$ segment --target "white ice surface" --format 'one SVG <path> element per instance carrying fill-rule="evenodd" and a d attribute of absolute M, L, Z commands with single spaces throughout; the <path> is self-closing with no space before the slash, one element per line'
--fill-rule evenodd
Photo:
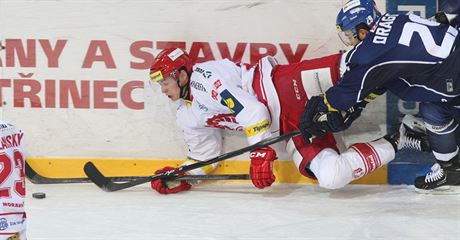
<path fill-rule="evenodd" d="M 35 185 L 28 182 L 27 189 L 26 209 L 28 216 L 28 225 L 27 234 L 29 240 L 85 240 L 102 239 L 106 240 L 131 239 L 141 240 L 148 239 L 198 239 L 202 240 L 221 239 L 345 239 L 456 239 L 460 239 L 460 195 L 424 195 L 415 193 L 412 186 L 351 185 L 337 191 L 327 191 L 319 189 L 316 185 L 302 185 L 278 184 L 266 190 L 258 190 L 248 183 L 216 183 L 199 185 L 191 191 L 179 194 L 163 196 L 151 190 L 148 184 L 112 193 L 104 192 L 92 184 Z M 47 198 L 39 200 L 31 197 L 33 192 L 46 192 Z"/>

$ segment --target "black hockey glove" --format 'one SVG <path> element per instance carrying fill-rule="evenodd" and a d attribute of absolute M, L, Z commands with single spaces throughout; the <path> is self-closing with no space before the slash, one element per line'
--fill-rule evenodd
<path fill-rule="evenodd" d="M 347 119 L 345 113 L 341 111 L 332 111 L 327 113 L 327 123 L 330 131 L 333 132 L 339 132 L 347 129 L 351 124 L 351 122 L 347 123 Z"/>
<path fill-rule="evenodd" d="M 443 24 L 449 25 L 450 23 L 450 22 L 445 12 L 443 12 L 439 11 L 441 12 L 436 12 L 436 15 L 435 13 L 434 17 L 436 21 L 437 22 Z"/>
<path fill-rule="evenodd" d="M 299 122 L 299 129 L 304 137 L 305 141 L 309 142 L 309 139 L 313 136 L 318 137 L 322 136 L 328 132 L 338 132 L 346 129 L 345 120 L 340 111 L 329 111 L 324 101 L 324 96 L 322 95 L 311 97 L 306 105 Z"/>
<path fill-rule="evenodd" d="M 310 138 L 313 136 L 319 137 L 325 134 L 326 130 L 320 125 L 315 123 L 315 119 L 317 115 L 321 115 L 325 114 L 324 109 L 320 109 L 319 106 L 323 100 L 323 98 L 319 96 L 314 96 L 309 99 L 306 105 L 300 119 L 299 124 L 299 129 L 302 135 L 306 142 L 310 142 Z"/>
<path fill-rule="evenodd" d="M 309 143 L 309 139 L 313 136 L 319 137 L 328 132 L 339 132 L 348 129 L 354 121 L 360 117 L 363 110 L 369 102 L 371 102 L 386 92 L 386 88 L 378 87 L 362 101 L 345 111 L 334 110 L 330 110 L 326 104 L 324 95 L 314 96 L 310 98 L 306 105 L 299 122 L 299 128 L 305 140 Z"/>

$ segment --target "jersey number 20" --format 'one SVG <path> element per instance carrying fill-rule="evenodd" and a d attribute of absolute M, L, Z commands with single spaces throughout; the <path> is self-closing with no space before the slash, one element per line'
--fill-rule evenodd
<path fill-rule="evenodd" d="M 407 22 L 404 26 L 398 43 L 409 47 L 411 40 L 416 32 L 420 37 L 427 53 L 433 56 L 444 59 L 449 55 L 453 44 L 458 33 L 456 29 L 449 27 L 442 41 L 441 45 L 437 45 L 435 41 L 433 36 L 430 31 L 429 26 L 438 26 L 439 23 L 428 20 L 415 15 L 409 15 L 409 19 L 413 22 Z"/>

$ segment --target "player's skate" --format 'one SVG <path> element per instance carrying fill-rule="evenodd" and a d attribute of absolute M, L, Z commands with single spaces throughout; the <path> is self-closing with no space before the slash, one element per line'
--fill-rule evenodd
<path fill-rule="evenodd" d="M 425 152 L 430 152 L 431 148 L 426 134 L 424 125 L 422 120 L 411 115 L 406 115 L 403 119 L 398 132 L 392 134 L 386 139 L 392 142 L 397 146 L 398 150 L 405 149 L 413 149 Z"/>
<path fill-rule="evenodd" d="M 407 114 L 402 118 L 401 122 L 408 128 L 416 132 L 423 133 L 426 135 L 426 129 L 425 124 L 422 118 L 416 117 L 412 115 L 408 114 Z"/>
<path fill-rule="evenodd" d="M 405 148 L 418 150 L 424 152 L 431 152 L 430 142 L 428 140 L 428 136 L 426 135 L 426 131 L 425 126 L 422 119 L 415 117 L 411 115 L 405 115 L 399 128 L 399 133 L 400 135 L 398 143 L 398 149 L 402 149 Z"/>
<path fill-rule="evenodd" d="M 431 167 L 431 171 L 424 176 L 416 177 L 415 182 L 415 188 L 417 192 L 422 193 L 447 194 L 460 194 L 460 164 L 459 159 L 455 158 L 446 162 L 438 161 Z"/>

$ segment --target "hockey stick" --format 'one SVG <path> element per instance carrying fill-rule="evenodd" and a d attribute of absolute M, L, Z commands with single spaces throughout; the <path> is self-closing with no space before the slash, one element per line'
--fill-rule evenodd
<path fill-rule="evenodd" d="M 195 169 L 215 163 L 229 158 L 237 156 L 246 152 L 250 151 L 270 145 L 281 141 L 286 140 L 296 135 L 300 134 L 300 130 L 296 130 L 286 134 L 275 137 L 269 138 L 252 145 L 227 153 L 221 155 L 211 159 L 204 161 L 178 167 L 177 169 L 146 177 L 144 177 L 123 183 L 117 183 L 113 182 L 110 178 L 105 177 L 97 168 L 92 162 L 85 163 L 84 170 L 88 177 L 99 187 L 105 191 L 110 192 L 116 191 L 128 188 L 145 183 L 158 179 L 173 179 L 177 178 L 179 174 Z"/>
<path fill-rule="evenodd" d="M 88 178 L 51 178 L 45 177 L 39 174 L 26 162 L 25 165 L 25 175 L 32 183 L 37 184 L 55 184 L 78 183 L 86 183 L 93 182 Z M 181 176 L 172 180 L 176 181 L 185 180 L 245 180 L 250 179 L 249 174 L 225 174 L 223 175 L 187 175 Z M 119 177 L 108 177 L 111 181 L 116 182 L 121 182 L 132 181 L 146 176 L 121 176 Z"/>

